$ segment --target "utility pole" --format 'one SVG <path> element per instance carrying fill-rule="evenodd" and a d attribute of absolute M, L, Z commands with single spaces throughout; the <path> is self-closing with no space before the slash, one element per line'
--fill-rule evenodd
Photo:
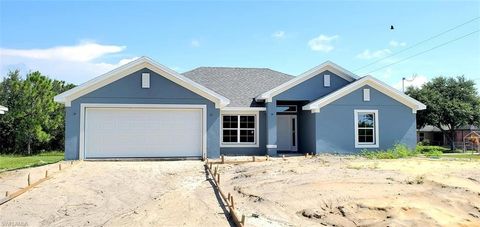
<path fill-rule="evenodd" d="M 412 82 L 416 79 L 417 75 L 418 74 L 413 74 L 412 79 L 408 79 L 405 77 L 402 78 L 402 92 L 405 93 L 405 81 Z"/>

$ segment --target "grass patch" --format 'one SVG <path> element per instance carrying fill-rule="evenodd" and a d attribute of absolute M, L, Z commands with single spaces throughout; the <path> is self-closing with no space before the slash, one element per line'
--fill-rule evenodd
<path fill-rule="evenodd" d="M 473 159 L 480 160 L 480 155 L 478 154 L 474 154 L 463 153 L 459 154 L 445 154 L 440 157 L 447 158 L 451 158 L 468 159 Z"/>
<path fill-rule="evenodd" d="M 0 172 L 24 168 L 39 166 L 58 162 L 64 159 L 64 153 L 57 151 L 53 151 L 51 152 L 47 152 L 36 155 L 29 156 L 9 155 L 0 155 Z"/>
<path fill-rule="evenodd" d="M 385 151 L 382 150 L 376 151 L 365 150 L 361 152 L 361 155 L 367 158 L 372 159 L 394 159 L 412 157 L 418 155 L 418 152 L 415 150 L 409 149 L 406 145 L 402 144 L 395 144 L 394 147 Z"/>

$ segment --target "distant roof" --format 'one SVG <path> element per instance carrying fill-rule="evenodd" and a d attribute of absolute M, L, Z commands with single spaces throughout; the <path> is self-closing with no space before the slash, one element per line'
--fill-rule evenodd
<path fill-rule="evenodd" d="M 417 130 L 420 132 L 439 132 L 441 131 L 438 127 L 430 125 L 425 125 L 425 126 Z M 472 131 L 479 130 L 480 128 L 473 125 L 467 125 L 457 128 L 460 130 L 470 130 Z M 446 126 L 442 126 L 442 129 L 447 130 L 448 130 L 448 127 Z"/>
<path fill-rule="evenodd" d="M 229 99 L 230 101 L 229 107 L 251 107 L 258 106 L 255 100 L 255 97 L 280 85 L 294 78 L 293 76 L 266 68 L 249 68 L 227 67 L 200 67 L 184 73 L 182 74 L 184 76 L 204 86 Z"/>

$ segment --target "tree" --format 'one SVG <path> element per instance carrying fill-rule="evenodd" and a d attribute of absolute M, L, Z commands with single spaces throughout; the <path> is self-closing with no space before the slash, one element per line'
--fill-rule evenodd
<path fill-rule="evenodd" d="M 438 77 L 427 83 L 420 88 L 409 87 L 406 93 L 421 102 L 427 105 L 427 109 L 417 113 L 417 127 L 422 127 L 426 125 L 433 125 L 440 129 L 447 138 L 450 143 L 451 150 L 455 150 L 455 138 L 456 130 L 463 126 L 472 124 L 476 125 L 480 125 L 480 98 L 475 88 L 475 84 L 473 80 L 467 80 L 463 75 L 455 78 Z"/>
<path fill-rule="evenodd" d="M 13 71 L 8 74 L 4 81 L 0 83 L 0 103 L 5 103 L 9 108 L 8 112 L 0 117 L 0 147 L 2 152 L 27 154 L 44 149 L 63 149 L 64 125 L 64 107 L 60 104 L 54 102 L 53 97 L 58 94 L 75 86 L 70 84 L 65 84 L 65 82 L 51 79 L 37 71 L 27 74 L 23 81 L 18 71 Z"/>

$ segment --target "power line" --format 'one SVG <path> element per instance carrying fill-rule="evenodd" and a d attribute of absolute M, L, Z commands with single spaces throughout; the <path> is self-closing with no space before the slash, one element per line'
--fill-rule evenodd
<path fill-rule="evenodd" d="M 367 73 L 368 74 L 383 69 L 392 65 L 400 63 L 409 59 L 420 55 L 438 48 L 446 45 L 453 42 L 464 38 L 480 31 L 480 29 L 467 34 L 456 38 L 452 40 L 450 40 L 439 45 L 438 45 L 426 50 L 413 55 L 411 55 L 405 58 L 400 60 L 384 66 L 376 69 Z"/>
<path fill-rule="evenodd" d="M 426 42 L 438 37 L 442 35 L 458 28 L 462 26 L 472 22 L 478 19 L 480 19 L 480 17 L 476 17 L 463 23 L 456 26 L 440 33 L 433 36 L 417 43 L 413 45 L 394 53 L 370 63 L 354 70 L 354 72 L 357 72 L 359 70 L 367 67 L 383 60 L 399 54 L 412 48 L 420 45 Z"/>

